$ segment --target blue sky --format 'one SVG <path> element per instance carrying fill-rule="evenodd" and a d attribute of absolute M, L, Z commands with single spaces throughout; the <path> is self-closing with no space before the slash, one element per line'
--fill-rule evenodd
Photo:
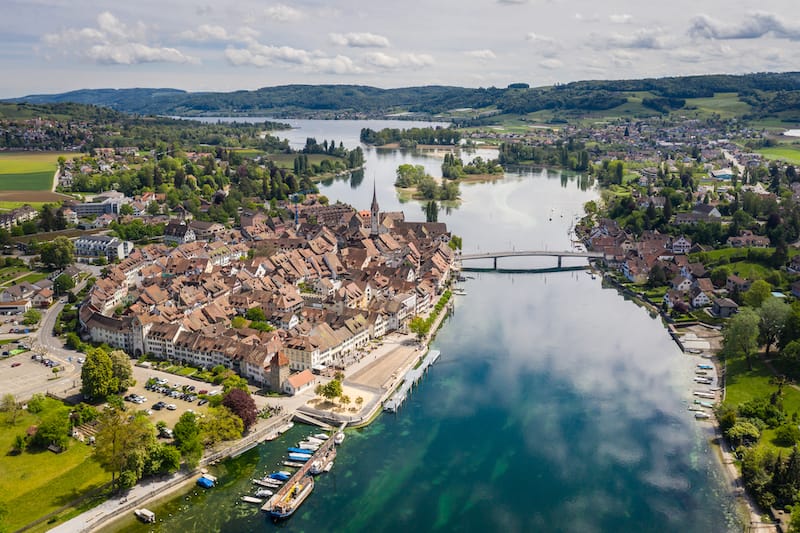
<path fill-rule="evenodd" d="M 172 87 L 181 89 L 226 91 L 292 83 L 328 83 L 365 84 L 383 87 L 441 84 L 477 87 L 526 82 L 534 86 L 588 79 L 616 79 L 689 74 L 800 70 L 800 1 L 763 0 L 757 4 L 736 0 L 674 0 L 670 2 L 563 0 L 373 0 L 267 2 L 243 0 L 234 3 L 176 0 L 121 2 L 83 0 L 0 0 L 0 63 L 5 74 L 0 80 L 0 97 L 102 87 Z"/>

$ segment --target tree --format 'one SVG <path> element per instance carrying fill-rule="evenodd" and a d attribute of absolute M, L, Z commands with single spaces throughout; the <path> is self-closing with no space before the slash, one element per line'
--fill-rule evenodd
<path fill-rule="evenodd" d="M 112 486 L 116 481 L 118 488 L 124 488 L 132 486 L 140 479 L 144 472 L 148 451 L 156 445 L 155 429 L 143 413 L 137 413 L 132 416 L 128 416 L 123 412 L 117 409 L 109 408 L 104 411 L 100 417 L 96 436 L 94 456 L 103 469 L 112 474 Z M 116 476 L 121 477 L 117 482 Z"/>
<path fill-rule="evenodd" d="M 75 287 L 75 283 L 72 277 L 66 274 L 61 274 L 54 280 L 53 284 L 56 294 L 60 295 L 64 294 Z"/>
<path fill-rule="evenodd" d="M 753 309 L 744 308 L 730 319 L 723 331 L 723 337 L 724 341 L 723 346 L 726 355 L 744 355 L 748 364 L 748 368 L 752 371 L 752 362 L 750 358 L 752 353 L 757 347 L 757 340 L 759 332 L 759 317 Z"/>
<path fill-rule="evenodd" d="M 751 285 L 749 289 L 743 295 L 745 303 L 754 308 L 760 307 L 767 298 L 771 295 L 772 287 L 769 283 L 763 280 L 756 280 Z"/>
<path fill-rule="evenodd" d="M 759 323 L 761 339 L 766 344 L 765 356 L 769 357 L 770 348 L 773 343 L 777 342 L 792 312 L 791 307 L 781 299 L 770 296 L 763 303 L 758 311 L 760 319 Z"/>
<path fill-rule="evenodd" d="M 225 406 L 211 407 L 204 418 L 200 420 L 200 427 L 204 444 L 209 446 L 221 440 L 234 440 L 241 437 L 244 429 L 243 421 Z"/>
<path fill-rule="evenodd" d="M 197 422 L 197 418 L 194 413 L 184 412 L 173 429 L 173 433 L 175 445 L 185 460 L 187 467 L 192 468 L 196 467 L 203 453 L 203 445 L 200 436 L 200 428 Z"/>
<path fill-rule="evenodd" d="M 13 394 L 8 393 L 3 396 L 0 402 L 0 411 L 6 413 L 6 420 L 8 424 L 13 425 L 15 424 L 22 409 L 20 404 L 17 401 Z"/>
<path fill-rule="evenodd" d="M 28 325 L 32 325 L 36 324 L 40 321 L 42 316 L 40 311 L 34 309 L 30 309 L 24 313 L 23 317 L 23 324 Z"/>
<path fill-rule="evenodd" d="M 238 388 L 233 388 L 224 397 L 222 404 L 227 407 L 242 420 L 245 430 L 249 429 L 257 420 L 258 411 L 255 402 L 250 394 Z"/>
<path fill-rule="evenodd" d="M 760 438 L 760 431 L 753 423 L 746 421 L 738 421 L 725 432 L 726 436 L 736 448 L 740 445 L 754 443 Z"/>
<path fill-rule="evenodd" d="M 424 319 L 420 316 L 415 316 L 409 322 L 408 329 L 413 333 L 417 335 L 418 340 L 422 340 L 428 332 L 429 328 L 429 323 Z"/>
<path fill-rule="evenodd" d="M 346 407 L 351 403 L 351 397 L 350 399 L 349 395 L 342 395 L 340 398 L 340 403 Z"/>
<path fill-rule="evenodd" d="M 360 396 L 359 396 L 355 398 L 355 403 L 359 410 L 362 406 L 364 401 L 364 398 Z"/>
<path fill-rule="evenodd" d="M 56 269 L 64 268 L 74 262 L 74 247 L 71 241 L 65 237 L 57 237 L 53 240 L 39 244 L 39 253 L 41 261 L 49 268 Z"/>
<path fill-rule="evenodd" d="M 49 410 L 43 419 L 38 425 L 36 433 L 33 437 L 32 444 L 42 448 L 46 448 L 52 444 L 64 449 L 68 446 L 70 426 L 68 409 L 63 407 L 55 409 Z"/>
<path fill-rule="evenodd" d="M 113 373 L 113 362 L 107 353 L 99 347 L 88 351 L 81 372 L 82 386 L 81 390 L 84 396 L 96 400 L 100 400 L 104 399 L 109 395 L 119 390 L 119 384 L 115 379 Z"/>
<path fill-rule="evenodd" d="M 112 364 L 112 374 L 114 378 L 118 383 L 118 388 L 116 392 L 122 392 L 134 384 L 133 373 L 130 357 L 123 350 L 114 350 L 109 354 Z"/>
<path fill-rule="evenodd" d="M 247 310 L 245 316 L 248 320 L 260 322 L 266 322 L 266 317 L 264 312 L 260 307 L 254 307 Z"/>
<path fill-rule="evenodd" d="M 322 396 L 329 400 L 333 400 L 338 397 L 342 395 L 342 386 L 341 381 L 337 379 L 333 379 L 326 384 L 322 387 Z"/>

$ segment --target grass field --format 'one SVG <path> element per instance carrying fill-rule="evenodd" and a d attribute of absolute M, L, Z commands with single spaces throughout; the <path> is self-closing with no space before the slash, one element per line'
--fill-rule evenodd
<path fill-rule="evenodd" d="M 740 101 L 737 93 L 717 93 L 711 98 L 692 98 L 686 99 L 686 107 L 696 107 L 698 114 L 718 114 L 722 118 L 732 118 L 749 112 L 751 108 L 750 104 Z M 686 113 L 686 110 L 678 110 L 677 113 Z"/>
<path fill-rule="evenodd" d="M 746 360 L 742 357 L 729 359 L 727 363 L 726 394 L 725 404 L 736 405 L 757 398 L 769 398 L 777 389 L 777 385 L 771 382 L 774 375 L 770 369 L 760 360 L 753 360 L 753 370 L 748 370 Z M 784 410 L 789 418 L 795 413 L 800 413 L 800 391 L 789 385 L 785 385 L 782 390 L 782 401 Z M 765 429 L 759 442 L 759 446 L 773 447 L 777 449 L 781 447 L 774 443 L 775 430 Z M 791 448 L 782 448 L 787 451 Z"/>
<path fill-rule="evenodd" d="M 0 491 L 8 512 L 5 523 L 9 531 L 14 531 L 68 504 L 88 491 L 97 488 L 110 481 L 110 476 L 91 458 L 92 448 L 79 442 L 71 440 L 68 449 L 60 455 L 47 451 L 24 452 L 20 455 L 9 455 L 15 435 L 23 434 L 26 428 L 37 423 L 37 416 L 25 412 L 13 427 L 7 424 L 4 416 L 2 420 L 3 428 L 0 432 L 0 472 L 4 472 L 0 479 Z"/>
<path fill-rule="evenodd" d="M 784 145 L 784 146 L 765 148 L 756 151 L 768 159 L 775 160 L 781 160 L 795 164 L 800 164 L 800 147 Z"/>
<path fill-rule="evenodd" d="M 52 187 L 53 177 L 57 167 L 58 156 L 75 156 L 70 154 L 55 152 L 13 152 L 11 153 L 0 153 L 0 190 L 7 191 L 50 191 Z"/>

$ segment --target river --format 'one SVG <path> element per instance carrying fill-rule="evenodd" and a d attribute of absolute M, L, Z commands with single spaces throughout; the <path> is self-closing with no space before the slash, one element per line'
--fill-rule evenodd
<path fill-rule="evenodd" d="M 581 271 L 552 274 L 477 274 L 464 285 L 468 295 L 457 297 L 455 311 L 432 344 L 443 354 L 396 415 L 381 415 L 370 427 L 349 432 L 331 473 L 319 477 L 314 492 L 291 519 L 276 527 L 256 508 L 236 501 L 251 489 L 250 479 L 278 466 L 287 447 L 315 430 L 299 425 L 283 436 L 217 468 L 222 486 L 206 492 L 195 489 L 152 508 L 158 516 L 157 531 L 258 531 L 278 528 L 289 531 L 574 531 L 579 532 L 656 531 L 699 532 L 741 530 L 730 494 L 702 427 L 686 408 L 691 399 L 693 364 L 671 340 L 660 321 Z M 509 248 L 570 249 L 569 229 L 584 202 L 597 198 L 598 192 L 584 176 L 544 170 L 508 175 L 503 180 L 462 185 L 462 205 L 439 215 L 464 241 L 464 253 Z M 366 148 L 366 177 L 357 184 L 347 179 L 321 184 L 322 194 L 368 209 L 374 178 L 382 210 L 404 209 L 408 219 L 424 219 L 418 203 L 401 204 L 393 189 L 394 170 L 400 162 L 423 164 L 438 176 L 440 159 L 422 154 Z M 294 142 L 307 136 L 356 142 L 362 122 L 353 122 L 351 133 L 329 131 L 343 125 L 321 121 L 288 121 L 303 126 L 291 132 Z M 144 531 L 149 527 L 127 521 L 123 530 Z M 556 260 L 543 258 L 548 267 Z"/>

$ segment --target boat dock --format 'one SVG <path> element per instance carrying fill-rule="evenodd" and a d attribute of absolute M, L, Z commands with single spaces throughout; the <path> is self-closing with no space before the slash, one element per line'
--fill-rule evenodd
<path fill-rule="evenodd" d="M 327 455 L 329 451 L 335 444 L 335 440 L 337 432 L 332 432 L 328 438 L 298 470 L 271 496 L 261 508 L 262 511 L 269 513 L 272 509 L 275 503 L 280 502 L 285 499 L 296 483 L 300 481 L 304 476 L 309 475 L 312 466 L 315 460 L 321 459 Z M 339 431 L 343 431 L 346 422 L 340 426 Z"/>
<path fill-rule="evenodd" d="M 408 371 L 405 376 L 403 382 L 399 388 L 384 404 L 384 410 L 390 412 L 396 412 L 405 400 L 412 387 L 418 382 L 427 371 L 430 366 L 434 364 L 441 354 L 439 350 L 431 350 L 426 355 L 419 366 Z"/>

